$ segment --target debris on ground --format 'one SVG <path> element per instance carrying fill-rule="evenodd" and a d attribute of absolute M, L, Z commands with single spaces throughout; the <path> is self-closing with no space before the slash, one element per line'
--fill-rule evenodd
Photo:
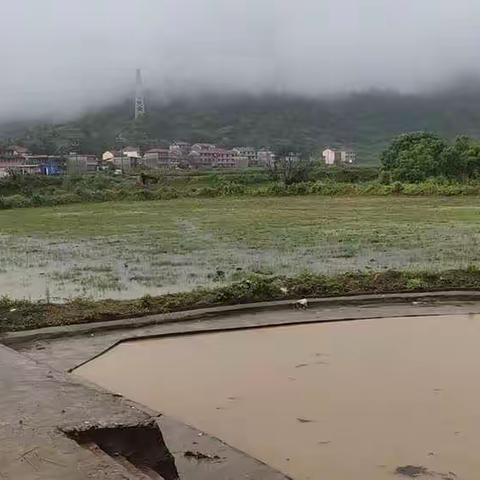
<path fill-rule="evenodd" d="M 208 461 L 215 462 L 222 461 L 222 459 L 220 456 L 216 455 L 205 454 L 201 452 L 197 451 L 193 451 L 187 450 L 189 451 L 185 451 L 184 456 L 187 458 L 192 458 L 197 460 L 198 461 Z"/>
<path fill-rule="evenodd" d="M 308 364 L 306 363 L 302 363 L 298 364 L 294 367 L 297 368 L 302 368 L 308 366 Z"/>
<path fill-rule="evenodd" d="M 312 423 L 315 421 L 313 420 L 302 418 L 297 418 L 297 421 L 301 423 Z"/>
<path fill-rule="evenodd" d="M 401 475 L 412 478 L 423 477 L 429 477 L 433 479 L 446 480 L 456 480 L 457 476 L 454 472 L 443 473 L 432 471 L 423 466 L 405 465 L 407 466 L 400 466 L 395 470 L 395 474 Z"/>
<path fill-rule="evenodd" d="M 401 475 L 406 476 L 411 478 L 415 478 L 421 475 L 428 475 L 430 474 L 429 470 L 425 467 L 423 466 L 419 466 L 407 465 L 405 466 L 400 466 L 396 468 L 395 473 Z"/>
<path fill-rule="evenodd" d="M 295 302 L 294 306 L 296 309 L 300 309 L 305 310 L 308 308 L 308 300 L 305 298 Z"/>

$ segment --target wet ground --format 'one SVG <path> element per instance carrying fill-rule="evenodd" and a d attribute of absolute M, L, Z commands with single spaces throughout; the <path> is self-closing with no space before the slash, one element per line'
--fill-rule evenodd
<path fill-rule="evenodd" d="M 292 276 L 306 272 L 333 274 L 341 272 L 415 269 L 434 271 L 480 265 L 479 197 L 424 198 L 338 197 L 299 196 L 279 198 L 178 199 L 170 201 L 101 203 L 0 211 L 0 295 L 37 300 L 61 301 L 79 297 L 106 298 L 137 298 L 147 294 L 154 295 L 219 285 L 240 280 L 254 273 Z"/>
<path fill-rule="evenodd" d="M 476 380 L 479 372 L 480 315 L 450 315 L 446 316 L 397 318 L 351 322 L 313 324 L 183 336 L 122 343 L 97 359 L 79 368 L 76 374 L 211 434 L 283 471 L 297 480 L 328 478 L 335 480 L 409 478 L 429 478 L 433 480 L 475 479 L 480 469 L 478 446 L 480 386 Z"/>

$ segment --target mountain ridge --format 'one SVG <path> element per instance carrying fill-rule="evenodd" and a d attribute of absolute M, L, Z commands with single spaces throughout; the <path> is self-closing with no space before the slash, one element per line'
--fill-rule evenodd
<path fill-rule="evenodd" d="M 267 146 L 275 149 L 290 145 L 304 151 L 317 152 L 327 146 L 346 146 L 357 150 L 360 163 L 372 164 L 378 162 L 378 155 L 394 136 L 409 131 L 428 130 L 450 138 L 464 134 L 480 139 L 480 87 L 460 88 L 425 94 L 403 94 L 387 91 L 372 91 L 328 98 L 312 98 L 290 95 L 206 95 L 196 98 L 176 99 L 167 103 L 156 101 L 154 95 L 148 95 L 148 113 L 141 121 L 133 122 L 132 101 L 124 101 L 98 111 L 85 114 L 74 120 L 48 127 L 36 125 L 26 133 L 18 135 L 19 141 L 35 143 L 34 136 L 50 136 L 53 143 L 68 131 L 75 131 L 80 149 L 86 153 L 99 153 L 120 143 L 136 143 L 143 146 L 168 143 L 175 140 L 216 143 L 227 147 L 250 145 L 259 148 Z M 26 123 L 16 122 L 20 130 Z"/>

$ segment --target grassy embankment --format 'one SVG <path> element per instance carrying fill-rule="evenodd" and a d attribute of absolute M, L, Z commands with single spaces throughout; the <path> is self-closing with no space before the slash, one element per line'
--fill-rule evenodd
<path fill-rule="evenodd" d="M 125 202 L 0 211 L 0 296 L 5 293 L 11 298 L 43 298 L 40 302 L 4 298 L 0 303 L 0 329 L 7 330 L 120 318 L 208 306 L 275 299 L 373 292 L 410 291 L 449 288 L 480 288 L 480 199 L 476 197 L 425 198 L 397 197 L 327 197 L 308 196 L 291 198 L 251 198 L 181 199 L 164 202 Z M 50 301 L 62 295 L 68 299 L 60 305 Z M 35 295 L 37 285 L 42 295 Z M 118 300 L 105 300 L 113 296 Z"/>
<path fill-rule="evenodd" d="M 370 293 L 407 292 L 456 289 L 480 289 L 480 270 L 472 268 L 465 270 L 451 270 L 440 273 L 424 272 L 400 272 L 392 271 L 372 273 L 356 273 L 331 276 L 313 275 L 303 275 L 296 278 L 252 276 L 248 279 L 223 287 L 207 289 L 196 289 L 190 292 L 165 295 L 157 297 L 145 296 L 136 300 L 115 300 L 91 301 L 79 299 L 62 304 L 53 304 L 25 301 L 16 301 L 6 298 L 0 298 L 0 331 L 16 331 L 43 327 L 85 323 L 143 316 L 153 314 L 174 312 L 205 307 L 285 299 L 309 297 L 324 297 Z"/>
<path fill-rule="evenodd" d="M 134 201 L 167 200 L 181 198 L 247 197 L 269 197 L 310 195 L 327 196 L 388 196 L 392 195 L 441 196 L 480 195 L 480 181 L 461 182 L 441 180 L 431 180 L 419 183 L 403 183 L 397 182 L 386 184 L 379 182 L 379 168 L 352 167 L 348 168 L 326 168 L 318 166 L 310 173 L 308 181 L 286 186 L 282 183 L 271 179 L 267 172 L 259 170 L 211 172 L 152 172 L 154 176 L 147 181 L 147 185 L 143 184 L 139 175 L 117 176 L 105 173 L 80 177 L 57 177 L 23 176 L 0 179 L 0 209 L 7 209 L 116 201 Z"/>

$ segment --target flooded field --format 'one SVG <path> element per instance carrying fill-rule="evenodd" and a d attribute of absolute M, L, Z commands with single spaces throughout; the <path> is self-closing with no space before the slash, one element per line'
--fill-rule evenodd
<path fill-rule="evenodd" d="M 0 211 L 0 295 L 37 300 L 61 301 L 78 297 L 105 298 L 131 298 L 190 290 L 198 286 L 212 286 L 240 280 L 253 273 L 293 276 L 308 271 L 316 273 L 335 273 L 360 270 L 407 269 L 438 270 L 480 265 L 480 199 L 476 197 L 459 198 L 355 197 L 248 198 L 186 199 L 151 202 L 123 202 Z"/>
<path fill-rule="evenodd" d="M 403 318 L 265 328 L 224 333 L 202 334 L 123 343 L 97 359 L 77 369 L 75 373 L 104 387 L 199 428 L 256 457 L 299 480 L 382 480 L 408 478 L 439 480 L 475 480 L 480 472 L 479 441 L 480 423 L 480 385 L 477 379 L 480 372 L 480 316 L 464 316 Z"/>

